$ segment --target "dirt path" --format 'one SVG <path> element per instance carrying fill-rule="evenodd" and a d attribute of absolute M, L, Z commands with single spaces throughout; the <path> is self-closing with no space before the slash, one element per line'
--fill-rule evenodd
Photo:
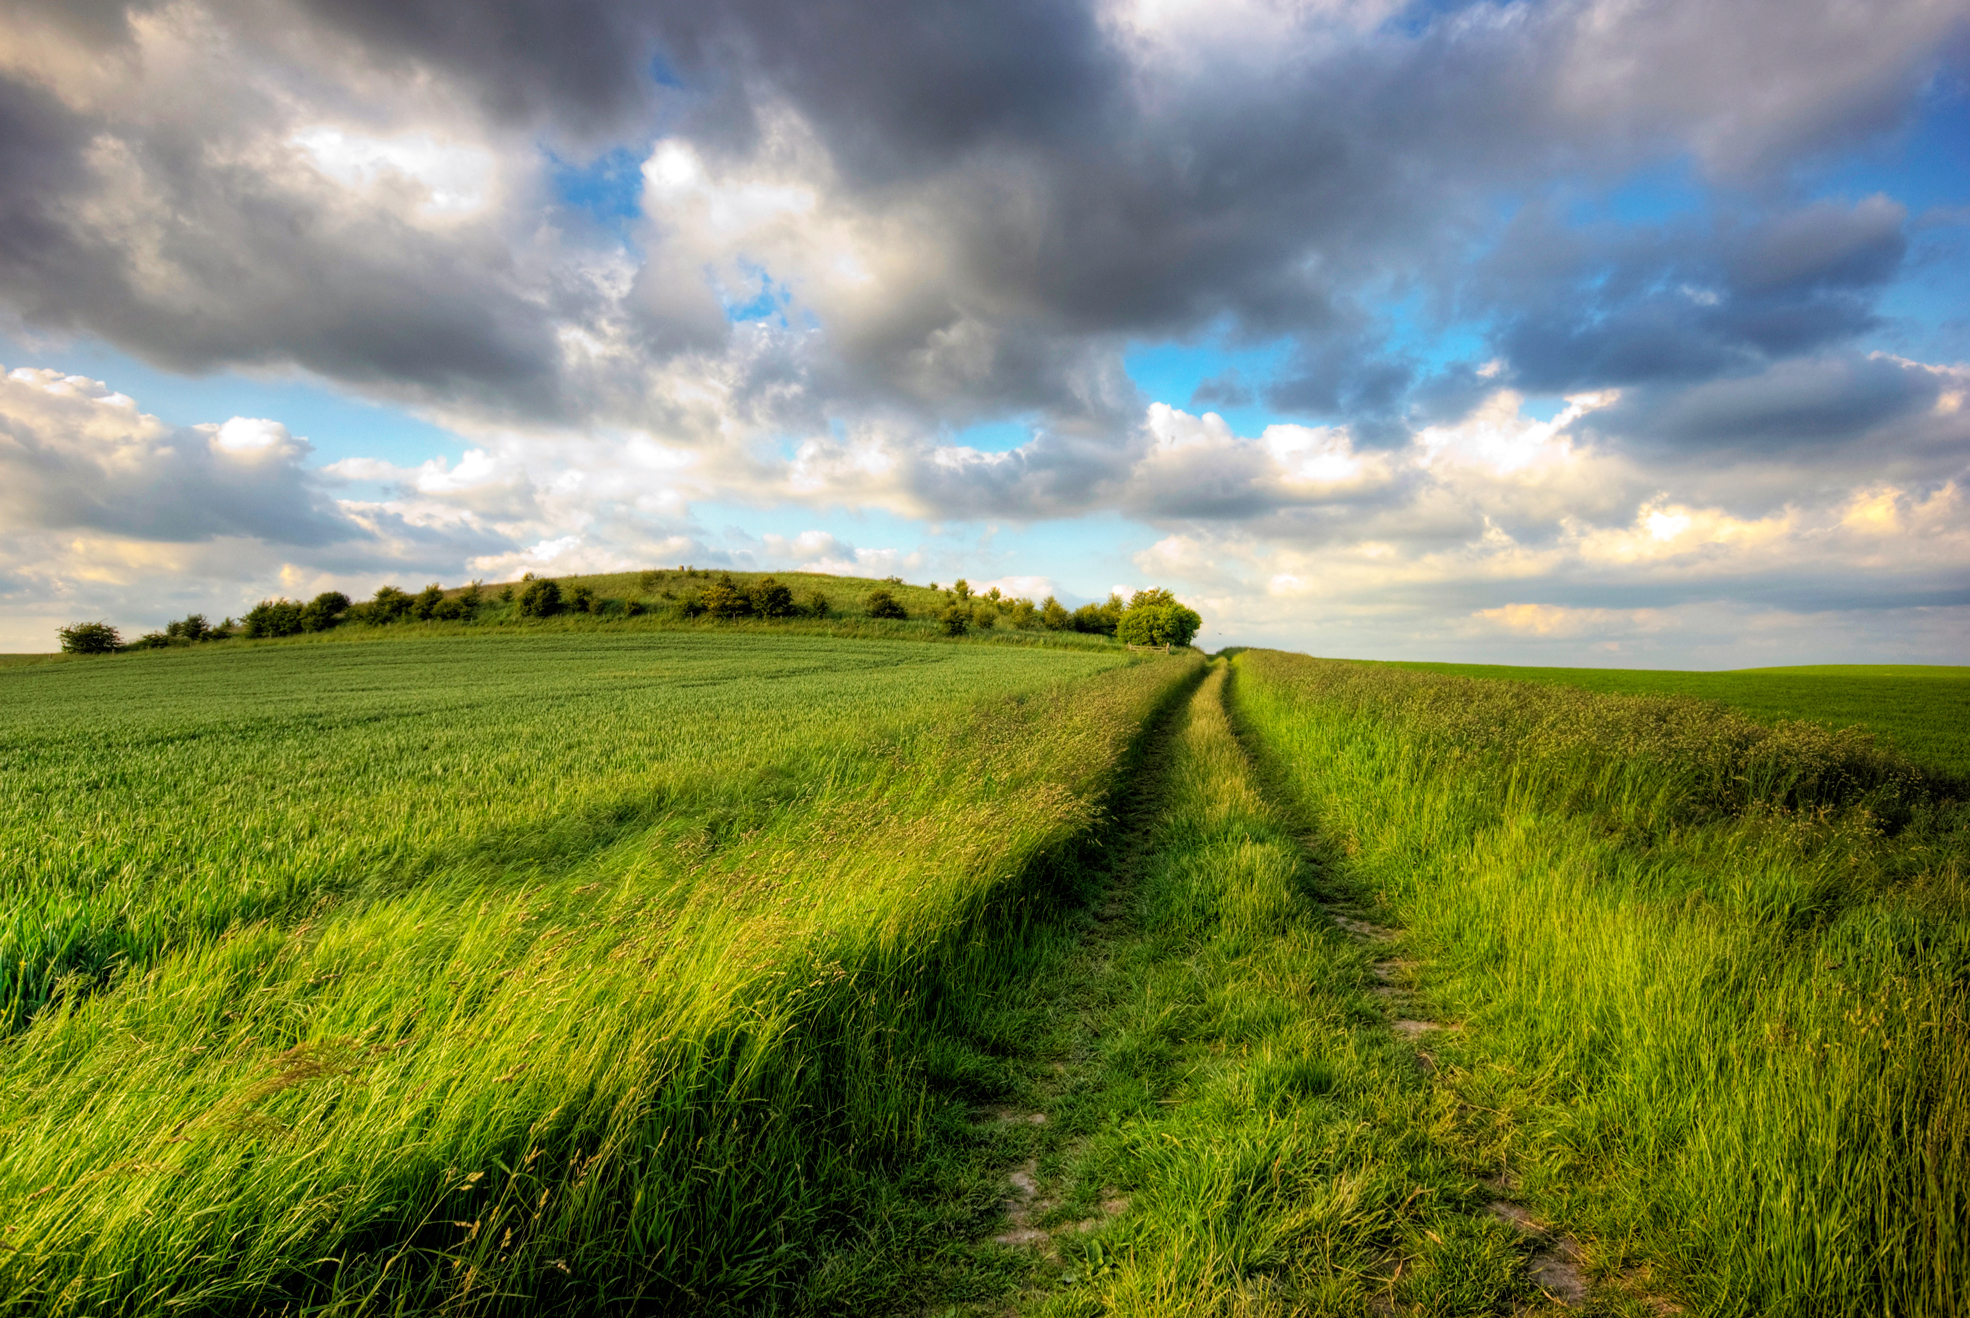
<path fill-rule="evenodd" d="M 1274 802 L 1225 714 L 1223 665 L 1217 666 L 1172 729 L 1122 818 L 1095 900 L 1067 925 L 1048 962 L 979 1017 L 958 1070 L 971 1077 L 979 1097 L 952 1113 L 947 1136 L 966 1161 L 943 1203 L 951 1235 L 931 1301 L 905 1311 L 938 1314 L 1159 1314 L 1564 1313 L 1589 1302 L 1572 1243 L 1536 1222 L 1478 1150 L 1460 1141 L 1457 1102 L 1439 1073 L 1459 1026 L 1433 1019 L 1419 990 L 1420 961 L 1321 861 Z"/>

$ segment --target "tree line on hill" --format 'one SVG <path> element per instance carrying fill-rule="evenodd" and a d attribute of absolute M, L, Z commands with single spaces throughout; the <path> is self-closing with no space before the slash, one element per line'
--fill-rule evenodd
<path fill-rule="evenodd" d="M 382 626 L 411 621 L 473 621 L 490 610 L 531 620 L 573 614 L 632 618 L 660 611 L 679 618 L 787 620 L 838 616 L 829 596 L 818 588 L 799 599 L 792 588 L 767 575 L 745 585 L 725 572 L 701 588 L 694 583 L 711 573 L 680 566 L 674 578 L 689 583 L 681 593 L 670 586 L 673 574 L 660 570 L 644 571 L 638 580 L 644 590 L 659 592 L 662 603 L 600 597 L 590 585 L 528 575 L 490 596 L 477 580 L 453 594 L 435 582 L 414 594 L 393 585 L 381 586 L 370 600 L 356 602 L 340 591 L 327 591 L 306 602 L 281 598 L 262 600 L 237 621 L 229 617 L 216 625 L 197 612 L 128 643 L 106 622 L 77 623 L 58 629 L 64 653 L 93 654 L 205 644 L 236 638 L 259 639 L 325 632 L 345 624 Z M 1118 594 L 1070 612 L 1051 595 L 1040 602 L 1004 596 L 997 587 L 976 595 L 962 578 L 943 592 L 943 606 L 921 614 L 953 637 L 996 628 L 1061 631 L 1110 636 L 1134 645 L 1189 645 L 1202 619 L 1163 589 L 1138 590 L 1125 605 Z M 870 619 L 909 620 L 913 615 L 889 587 L 905 584 L 893 576 L 867 594 L 860 613 Z"/>

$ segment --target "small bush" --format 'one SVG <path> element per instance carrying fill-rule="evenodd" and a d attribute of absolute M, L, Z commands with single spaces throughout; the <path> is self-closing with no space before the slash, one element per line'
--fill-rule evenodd
<path fill-rule="evenodd" d="M 792 590 L 768 575 L 755 583 L 750 593 L 753 612 L 764 618 L 783 618 L 793 616 L 797 611 Z"/>
<path fill-rule="evenodd" d="M 331 629 L 339 623 L 350 610 L 351 602 L 343 592 L 330 591 L 321 593 L 302 609 L 302 621 L 303 629 L 310 632 L 321 632 Z"/>
<path fill-rule="evenodd" d="M 702 599 L 703 611 L 715 619 L 735 619 L 750 616 L 753 612 L 753 603 L 751 595 L 737 584 L 727 572 L 704 592 Z"/>
<path fill-rule="evenodd" d="M 599 613 L 601 606 L 592 587 L 582 584 L 577 584 L 570 587 L 566 595 L 566 606 L 572 613 Z"/>
<path fill-rule="evenodd" d="M 560 612 L 563 607 L 562 593 L 558 584 L 551 578 L 532 578 L 532 574 L 527 574 L 526 584 L 519 597 L 519 613 L 524 617 L 546 618 Z"/>
<path fill-rule="evenodd" d="M 640 587 L 647 592 L 655 592 L 663 581 L 663 573 L 659 570 L 652 569 L 641 571 L 638 579 Z"/>
<path fill-rule="evenodd" d="M 1071 629 L 1073 625 L 1073 615 L 1061 605 L 1054 596 L 1049 594 L 1040 606 L 1039 615 L 1041 624 L 1049 630 L 1059 631 Z"/>
<path fill-rule="evenodd" d="M 197 613 L 191 613 L 183 619 L 168 623 L 163 633 L 167 639 L 195 643 L 205 639 L 213 630 L 205 616 Z"/>
<path fill-rule="evenodd" d="M 408 593 L 393 585 L 380 586 L 371 601 L 364 607 L 364 621 L 380 624 L 387 624 L 399 621 L 411 614 L 415 601 Z"/>
<path fill-rule="evenodd" d="M 472 607 L 461 597 L 448 597 L 440 600 L 431 614 L 434 619 L 446 621 L 462 621 L 469 620 L 473 612 Z"/>
<path fill-rule="evenodd" d="M 972 614 L 967 606 L 955 603 L 943 609 L 939 619 L 944 634 L 951 636 L 962 636 L 968 633 L 972 624 Z"/>
<path fill-rule="evenodd" d="M 908 611 L 887 589 L 879 588 L 872 591 L 867 598 L 865 608 L 869 617 L 879 619 L 907 619 Z"/>
<path fill-rule="evenodd" d="M 249 638 L 273 638 L 299 634 L 303 629 L 302 615 L 304 606 L 300 602 L 282 598 L 263 600 L 245 615 L 243 622 L 243 634 Z"/>
<path fill-rule="evenodd" d="M 647 605 L 639 598 L 631 598 L 625 602 L 624 610 L 625 616 L 635 617 L 644 615 L 647 611 Z"/>
<path fill-rule="evenodd" d="M 824 619 L 831 615 L 831 605 L 828 597 L 823 591 L 816 589 L 810 593 L 805 611 L 810 616 L 815 618 Z"/>
<path fill-rule="evenodd" d="M 435 582 L 427 585 L 414 599 L 411 611 L 412 616 L 419 621 L 427 621 L 436 617 L 438 608 L 445 601 L 445 593 L 441 585 Z"/>
<path fill-rule="evenodd" d="M 123 646 L 118 630 L 103 621 L 74 623 L 58 629 L 61 652 L 77 654 L 95 654 L 114 653 Z"/>

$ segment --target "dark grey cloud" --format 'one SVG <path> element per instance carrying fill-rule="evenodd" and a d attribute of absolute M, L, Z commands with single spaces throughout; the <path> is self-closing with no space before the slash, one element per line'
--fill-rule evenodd
<path fill-rule="evenodd" d="M 1714 452 L 1721 450 L 1792 452 L 1832 444 L 1848 443 L 1879 435 L 1883 428 L 1917 419 L 1933 409 L 1943 388 L 1934 372 L 1892 359 L 1838 355 L 1785 361 L 1753 374 L 1712 379 L 1686 388 L 1637 390 L 1594 421 L 1633 444 Z"/>
<path fill-rule="evenodd" d="M 1237 367 L 1231 366 L 1200 382 L 1191 395 L 1190 403 L 1193 408 L 1248 407 L 1254 400 L 1254 394 Z"/>
<path fill-rule="evenodd" d="M 1497 317 L 1494 344 L 1524 388 L 1551 392 L 1661 381 L 1695 381 L 1850 340 L 1875 324 L 1874 297 L 1899 270 L 1906 250 L 1904 207 L 1881 197 L 1849 206 L 1820 203 L 1751 218 L 1579 230 L 1559 223 L 1549 214 L 1533 211 L 1520 221 L 1479 269 L 1471 310 Z"/>
<path fill-rule="evenodd" d="M 1899 120 L 1962 16 L 1927 0 L 1878 4 L 1858 26 L 1845 8 L 1782 2 L 1471 6 L 1355 31 L 1346 15 L 1225 12 L 1188 31 L 1134 29 L 1124 7 L 1043 0 L 979 3 L 550 0 L 246 0 L 145 12 L 188 23 L 239 75 L 142 84 L 141 106 L 101 91 L 53 97 L 19 71 L 0 87 L 0 149 L 11 182 L 0 208 L 0 300 L 31 324 L 95 334 L 178 370 L 289 362 L 378 394 L 561 424 L 653 424 L 670 412 L 636 376 L 701 356 L 708 371 L 749 374 L 745 398 L 779 419 L 907 410 L 927 432 L 995 413 L 1038 411 L 1055 432 L 1120 440 L 1141 400 L 1111 378 L 1122 343 L 1220 328 L 1236 340 L 1294 339 L 1290 363 L 1263 395 L 1288 413 L 1351 418 L 1366 442 L 1399 441 L 1407 404 L 1444 405 L 1365 308 L 1394 291 L 1421 289 L 1492 326 L 1517 382 L 1537 390 L 1714 378 L 1834 347 L 1875 324 L 1874 298 L 1903 262 L 1903 218 L 1891 203 L 1788 208 L 1788 168 Z M 559 221 L 570 208 L 538 190 L 542 149 L 644 151 L 665 132 L 732 169 L 784 155 L 790 135 L 811 135 L 826 169 L 799 179 L 839 211 L 884 218 L 928 255 L 878 294 L 786 326 L 787 350 L 747 358 L 709 285 L 711 254 L 677 248 L 664 215 L 645 216 L 627 256 Z M 388 134 L 451 116 L 500 152 L 500 195 L 482 215 L 441 230 L 310 187 L 288 133 L 311 115 Z M 1526 221 L 1471 275 L 1502 196 L 1538 194 L 1562 177 L 1597 187 L 1679 152 L 1773 202 L 1742 223 L 1599 236 Z M 31 20 L 86 34 L 103 62 L 128 57 L 140 35 L 113 4 L 45 1 L 15 4 Z"/>

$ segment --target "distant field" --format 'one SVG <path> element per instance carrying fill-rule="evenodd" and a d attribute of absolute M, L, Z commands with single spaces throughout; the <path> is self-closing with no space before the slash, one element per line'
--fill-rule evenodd
<path fill-rule="evenodd" d="M 1436 663 L 1398 663 L 1395 667 L 1463 676 L 1565 685 L 1603 692 L 1681 694 L 1730 704 L 1761 720 L 1806 719 L 1836 727 L 1862 724 L 1916 761 L 1962 779 L 1970 779 L 1970 667 L 1887 665 L 1836 665 L 1707 672 L 1522 667 Z"/>

